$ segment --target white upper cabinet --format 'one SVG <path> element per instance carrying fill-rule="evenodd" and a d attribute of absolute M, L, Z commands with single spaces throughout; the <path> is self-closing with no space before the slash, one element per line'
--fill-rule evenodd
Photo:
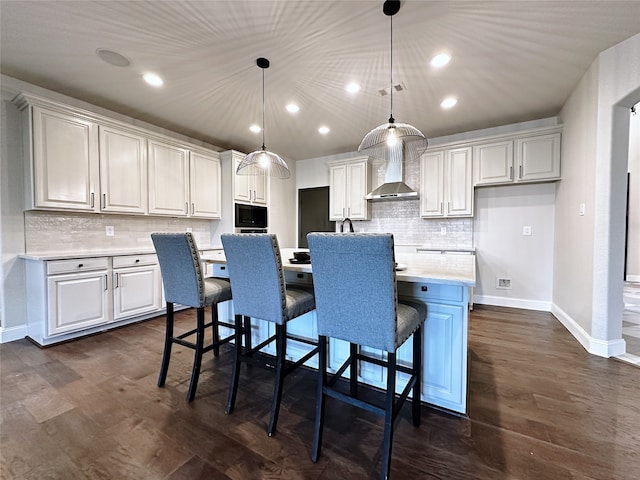
<path fill-rule="evenodd" d="M 189 212 L 189 151 L 179 146 L 150 139 L 148 143 L 149 181 L 149 214 L 177 216 L 188 216 Z"/>
<path fill-rule="evenodd" d="M 233 168 L 234 184 L 234 200 L 239 202 L 267 205 L 267 176 L 263 174 L 259 175 L 240 175 L 236 174 L 237 168 L 246 155 L 236 151 L 232 151 L 234 170 Z"/>
<path fill-rule="evenodd" d="M 103 126 L 99 126 L 100 162 L 100 175 L 101 195 L 100 200 L 101 210 L 105 212 L 137 213 L 142 214 L 147 213 L 147 172 L 146 139 L 141 135 L 121 129 Z"/>
<path fill-rule="evenodd" d="M 473 216 L 473 195 L 472 160 L 472 147 L 462 147 L 429 152 L 421 156 L 421 217 L 428 218 Z"/>
<path fill-rule="evenodd" d="M 369 203 L 365 198 L 371 188 L 371 175 L 368 157 L 362 157 L 348 161 L 329 162 L 330 174 L 330 216 L 329 220 L 338 221 L 348 217 L 352 220 L 368 220 L 370 216 L 370 208 Z"/>
<path fill-rule="evenodd" d="M 474 170 L 474 184 L 479 185 L 500 183 L 504 183 L 513 181 L 513 140 L 500 141 L 473 146 Z"/>
<path fill-rule="evenodd" d="M 560 149 L 561 137 L 560 133 L 553 133 L 553 134 L 533 136 L 532 137 L 520 138 L 516 140 L 516 163 L 518 167 L 517 181 L 535 181 L 555 179 L 560 179 Z"/>
<path fill-rule="evenodd" d="M 97 200 L 99 175 L 97 129 L 95 124 L 86 118 L 39 107 L 32 107 L 31 111 L 26 114 L 30 121 L 23 127 L 34 136 L 26 147 L 31 154 L 28 170 L 30 174 L 27 180 L 27 208 L 40 208 L 61 210 L 98 211 L 99 205 Z"/>
<path fill-rule="evenodd" d="M 203 153 L 192 151 L 190 159 L 190 199 L 191 207 L 190 214 L 192 217 L 221 218 L 221 167 L 219 158 L 208 153 Z"/>
<path fill-rule="evenodd" d="M 552 181 L 560 179 L 561 133 L 557 127 L 551 130 L 526 133 L 496 141 L 478 144 L 473 146 L 474 180 L 475 186 L 530 182 Z"/>
<path fill-rule="evenodd" d="M 220 218 L 220 196 L 221 182 L 220 165 L 217 152 L 210 151 L 88 111 L 58 103 L 38 96 L 22 93 L 12 100 L 23 113 L 24 148 L 27 155 L 25 166 L 26 209 L 68 210 L 101 213 L 142 214 Z M 255 197 L 259 200 L 267 195 L 258 187 L 254 187 Z"/>

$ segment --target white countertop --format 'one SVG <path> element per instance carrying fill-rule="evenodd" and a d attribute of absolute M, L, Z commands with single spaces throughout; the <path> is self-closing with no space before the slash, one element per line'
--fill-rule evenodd
<path fill-rule="evenodd" d="M 461 285 L 471 287 L 475 286 L 476 280 L 476 268 L 475 255 L 444 254 L 436 255 L 427 255 L 415 253 L 398 253 L 395 258 L 398 263 L 407 265 L 406 270 L 398 271 L 396 275 L 398 281 L 417 283 L 433 283 Z M 293 257 L 293 252 L 306 250 L 297 248 L 281 248 L 281 254 L 283 261 L 283 266 L 286 270 L 312 274 L 311 264 L 293 264 L 288 261 Z M 223 251 L 205 252 L 201 258 L 212 263 L 227 263 Z"/>
<path fill-rule="evenodd" d="M 61 260 L 87 258 L 106 257 L 133 255 L 140 255 L 155 254 L 155 249 L 141 248 L 139 249 L 119 249 L 99 251 L 56 252 L 58 253 L 47 252 L 22 254 L 18 257 L 27 260 L 44 261 Z M 218 250 L 222 250 L 222 246 L 213 246 L 209 247 L 199 247 L 201 255 Z"/>

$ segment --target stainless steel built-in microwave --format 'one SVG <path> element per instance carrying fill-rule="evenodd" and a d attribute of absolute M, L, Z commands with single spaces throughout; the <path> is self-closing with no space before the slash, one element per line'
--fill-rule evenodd
<path fill-rule="evenodd" d="M 251 205 L 236 203 L 235 206 L 235 228 L 267 229 L 267 207 L 263 206 Z"/>

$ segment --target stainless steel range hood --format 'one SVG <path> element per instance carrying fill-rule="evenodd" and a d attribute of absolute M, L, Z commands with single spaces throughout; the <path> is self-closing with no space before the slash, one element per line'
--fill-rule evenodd
<path fill-rule="evenodd" d="M 403 164 L 402 143 L 398 142 L 398 149 L 393 149 L 386 164 L 385 182 L 368 194 L 365 198 L 373 201 L 377 200 L 414 199 L 418 199 L 418 193 L 403 182 Z"/>

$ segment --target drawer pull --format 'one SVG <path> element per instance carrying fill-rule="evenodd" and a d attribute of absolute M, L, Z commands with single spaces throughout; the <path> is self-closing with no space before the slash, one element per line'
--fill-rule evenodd
<path fill-rule="evenodd" d="M 421 287 L 421 291 L 423 292 L 427 292 L 428 290 L 428 286 L 426 285 L 422 285 Z"/>
<path fill-rule="evenodd" d="M 136 259 L 135 262 L 135 263 L 139 263 L 140 261 L 140 259 Z"/>
<path fill-rule="evenodd" d="M 221 265 L 220 270 L 226 270 L 226 266 L 222 266 Z"/>
<path fill-rule="evenodd" d="M 78 268 L 83 268 L 84 266 L 84 264 L 80 263 L 79 265 L 78 263 Z"/>

